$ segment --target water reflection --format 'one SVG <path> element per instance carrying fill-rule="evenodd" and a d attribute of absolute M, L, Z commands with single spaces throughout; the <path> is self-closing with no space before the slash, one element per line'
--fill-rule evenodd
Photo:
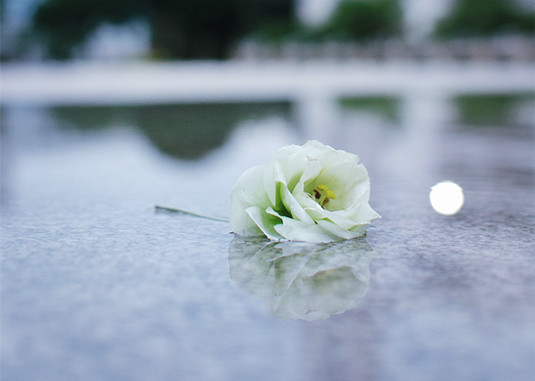
<path fill-rule="evenodd" d="M 400 98 L 383 96 L 370 97 L 372 96 L 364 97 L 343 97 L 339 99 L 339 103 L 342 109 L 347 110 L 352 110 L 358 112 L 365 113 L 367 112 L 377 114 L 389 121 L 394 125 L 399 125 L 401 122 L 401 103 Z"/>
<path fill-rule="evenodd" d="M 230 245 L 229 254 L 230 277 L 236 282 L 241 289 L 250 294 L 264 299 L 267 308 L 274 317 L 285 320 L 300 319 L 311 321 L 328 318 L 334 314 L 339 314 L 356 307 L 367 291 L 370 277 L 369 265 L 374 252 L 365 239 L 360 239 L 324 244 L 316 244 L 296 242 L 272 242 L 260 237 L 249 238 L 235 237 Z"/>
<path fill-rule="evenodd" d="M 377 159 L 374 147 L 384 146 L 398 137 L 405 137 L 405 142 L 393 141 L 401 151 L 411 151 L 411 155 L 420 155 L 417 161 L 433 167 L 432 159 L 436 156 L 433 147 L 445 127 L 451 123 L 450 118 L 457 116 L 459 125 L 464 129 L 471 126 L 484 126 L 533 125 L 533 96 L 525 93 L 512 94 L 459 96 L 449 99 L 443 96 L 413 95 L 405 97 L 387 96 L 337 96 L 329 94 L 303 96 L 299 101 L 284 101 L 168 104 L 91 106 L 56 106 L 49 110 L 62 129 L 95 130 L 124 126 L 140 130 L 160 152 L 176 158 L 194 160 L 199 159 L 216 149 L 221 148 L 237 129 L 267 120 L 274 120 L 277 125 L 292 126 L 302 141 L 313 138 L 343 149 L 354 151 L 370 162 Z M 387 152 L 391 157 L 385 161 L 402 166 L 409 161 L 399 159 L 404 153 L 393 148 Z M 412 170 L 411 166 L 399 168 L 402 172 Z"/>
<path fill-rule="evenodd" d="M 130 126 L 138 128 L 161 152 L 177 158 L 188 159 L 199 159 L 211 151 L 223 145 L 234 129 L 244 122 L 260 120 L 266 118 L 281 118 L 286 120 L 290 118 L 292 106 L 290 102 L 279 102 L 231 103 L 166 104 L 162 105 L 116 106 L 77 106 L 55 107 L 51 109 L 54 116 L 60 121 L 60 125 L 65 128 L 88 129 L 98 129 L 121 126 Z"/>
<path fill-rule="evenodd" d="M 513 124 L 524 125 L 533 125 L 534 119 L 533 109 L 535 98 L 535 93 L 500 93 L 496 94 L 489 94 L 461 95 L 454 98 L 455 103 L 460 124 L 471 127 L 486 126 L 504 126 Z"/>

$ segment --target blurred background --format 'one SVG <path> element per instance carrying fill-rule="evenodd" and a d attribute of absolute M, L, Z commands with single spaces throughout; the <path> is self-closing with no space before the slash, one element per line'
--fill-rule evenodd
<path fill-rule="evenodd" d="M 231 130 L 244 120 L 284 115 L 294 118 L 291 124 L 308 129 L 300 138 L 327 138 L 346 110 L 386 116 L 390 124 L 408 109 L 402 103 L 434 99 L 435 119 L 448 119 L 447 110 L 485 119 L 485 114 L 512 107 L 511 102 L 525 103 L 533 94 L 532 68 L 535 61 L 535 2 L 531 0 L 443 0 L 431 2 L 422 0 L 160 0 L 1 0 L 2 105 L 37 105 L 50 107 L 49 111 L 67 125 L 103 128 L 111 123 L 137 126 L 167 154 L 199 157 L 210 147 L 221 146 Z M 100 106 L 97 113 L 85 106 Z"/>
<path fill-rule="evenodd" d="M 535 0 L 0 0 L 1 43 L 0 48 L 0 154 L 2 238 L 2 375 L 7 380 L 183 379 L 202 380 L 326 380 L 532 379 L 534 331 L 533 237 L 535 226 Z M 244 296 L 229 277 L 228 253 L 232 238 L 227 225 L 188 217 L 154 214 L 155 203 L 226 219 L 230 189 L 241 173 L 252 165 L 265 163 L 278 147 L 313 139 L 358 154 L 371 175 L 371 205 L 383 216 L 368 233 L 370 275 L 368 292 L 359 307 L 337 317 L 310 324 L 274 321 L 260 301 Z M 429 203 L 429 188 L 445 179 L 456 183 L 464 190 L 465 204 L 455 216 L 438 216 Z"/>
<path fill-rule="evenodd" d="M 480 0 L 440 0 L 432 3 L 422 0 L 233 0 L 226 1 L 208 0 L 100 0 L 96 1 L 82 0 L 74 2 L 65 0 L 2 0 L 2 61 L 37 60 L 104 60 L 140 59 L 144 60 L 193 59 L 316 58 L 320 57 L 393 59 L 397 58 L 518 59 L 533 59 L 534 12 L 535 6 L 533 0 L 495 0 L 491 2 Z"/>

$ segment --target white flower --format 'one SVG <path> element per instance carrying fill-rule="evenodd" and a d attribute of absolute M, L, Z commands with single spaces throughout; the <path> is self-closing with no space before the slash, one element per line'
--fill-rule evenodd
<path fill-rule="evenodd" d="M 232 230 L 239 235 L 246 236 L 264 235 L 275 241 L 286 240 L 316 242 L 327 242 L 358 237 L 364 235 L 367 225 L 374 219 L 380 217 L 369 205 L 370 181 L 364 165 L 360 164 L 357 156 L 340 150 L 336 150 L 317 141 L 309 141 L 301 146 L 291 145 L 280 148 L 267 165 L 253 167 L 242 174 L 231 191 L 230 220 Z"/>

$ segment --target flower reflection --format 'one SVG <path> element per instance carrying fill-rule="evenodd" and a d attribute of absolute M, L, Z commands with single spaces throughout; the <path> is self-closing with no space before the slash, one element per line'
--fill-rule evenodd
<path fill-rule="evenodd" d="M 369 265 L 373 251 L 364 238 L 324 244 L 315 244 L 300 242 L 271 242 L 262 237 L 235 237 L 230 245 L 229 253 L 230 276 L 244 292 L 263 298 L 267 308 L 272 315 L 282 320 L 301 319 L 309 321 L 327 318 L 334 314 L 339 314 L 355 307 L 367 291 L 370 277 Z"/>

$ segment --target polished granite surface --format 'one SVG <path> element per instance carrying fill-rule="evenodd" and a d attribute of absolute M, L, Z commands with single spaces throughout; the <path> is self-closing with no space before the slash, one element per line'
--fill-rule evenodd
<path fill-rule="evenodd" d="M 532 97 L 493 97 L 439 100 L 426 98 L 357 100 L 339 103 L 330 125 L 307 130 L 290 103 L 259 105 L 257 113 L 239 105 L 180 106 L 45 108 L 19 105 L 4 107 L 2 130 L 2 380 L 531 380 L 535 372 L 535 133 Z M 265 162 L 273 151 L 283 144 L 301 143 L 313 137 L 338 148 L 357 153 L 368 169 L 372 183 L 371 204 L 381 215 L 363 239 L 331 244 L 275 243 L 232 236 L 228 223 L 154 211 L 156 203 L 226 219 L 230 188 L 244 169 Z M 429 188 L 446 179 L 464 188 L 464 207 L 454 216 L 438 215 L 429 204 Z M 214 140 L 213 125 L 222 117 L 225 130 Z"/>

